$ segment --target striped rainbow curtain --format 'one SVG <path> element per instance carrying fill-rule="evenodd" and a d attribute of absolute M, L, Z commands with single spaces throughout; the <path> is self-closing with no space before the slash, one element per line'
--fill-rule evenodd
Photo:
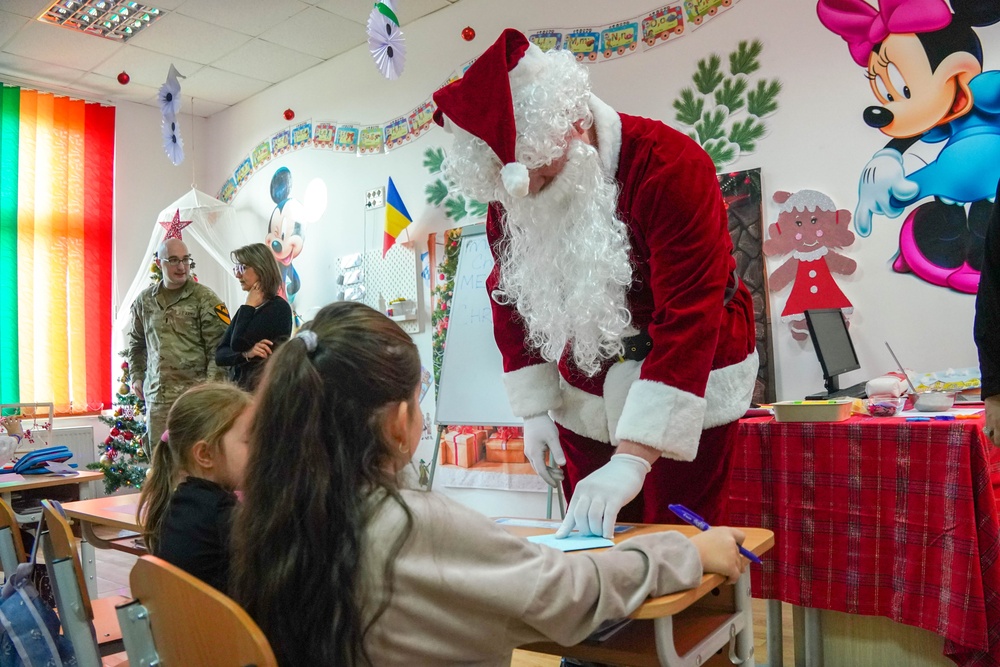
<path fill-rule="evenodd" d="M 0 402 L 54 402 L 58 413 L 93 411 L 111 405 L 112 238 L 115 108 L 3 85 L 0 89 Z"/>

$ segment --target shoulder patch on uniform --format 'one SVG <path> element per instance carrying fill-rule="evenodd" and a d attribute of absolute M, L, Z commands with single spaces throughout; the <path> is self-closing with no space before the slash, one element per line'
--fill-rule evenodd
<path fill-rule="evenodd" d="M 221 303 L 215 306 L 215 312 L 219 318 L 221 320 L 228 326 L 231 322 L 230 315 L 227 308 L 225 304 Z"/>

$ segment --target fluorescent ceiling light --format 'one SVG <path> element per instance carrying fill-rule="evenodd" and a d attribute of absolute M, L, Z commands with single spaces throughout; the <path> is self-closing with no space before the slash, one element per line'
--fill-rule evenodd
<path fill-rule="evenodd" d="M 128 0 L 57 0 L 38 17 L 39 21 L 57 25 L 87 34 L 102 37 L 121 43 L 126 42 L 164 14 L 163 10 Z"/>

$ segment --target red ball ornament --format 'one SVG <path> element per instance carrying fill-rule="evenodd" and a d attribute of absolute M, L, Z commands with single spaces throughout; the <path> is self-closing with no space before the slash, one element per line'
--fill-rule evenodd
<path fill-rule="evenodd" d="M 295 115 L 294 111 L 292 109 L 288 108 L 283 113 L 285 120 L 290 121 L 294 119 Z"/>
<path fill-rule="evenodd" d="M 127 441 L 128 441 L 132 440 L 133 436 L 133 432 L 127 430 L 122 433 L 122 437 Z"/>
<path fill-rule="evenodd" d="M 476 31 L 470 26 L 466 26 L 468 27 L 463 28 L 461 33 L 462 37 L 465 41 L 472 41 L 476 36 Z"/>
<path fill-rule="evenodd" d="M 128 73 L 122 70 L 117 76 L 117 81 L 122 85 L 127 85 L 130 81 L 130 77 Z"/>
<path fill-rule="evenodd" d="M 106 438 L 104 442 L 105 445 L 110 445 L 113 441 L 112 436 L 111 438 L 110 436 Z"/>
<path fill-rule="evenodd" d="M 110 435 L 113 437 L 118 437 L 121 433 L 121 431 L 116 427 L 115 427 L 110 430 Z"/>
<path fill-rule="evenodd" d="M 129 366 L 127 361 L 124 361 L 121 366 L 122 370 L 126 370 L 130 367 Z"/>

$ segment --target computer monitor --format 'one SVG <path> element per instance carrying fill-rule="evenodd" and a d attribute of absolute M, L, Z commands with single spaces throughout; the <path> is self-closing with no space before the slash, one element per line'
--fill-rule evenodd
<path fill-rule="evenodd" d="M 840 374 L 859 369 L 860 365 L 848 329 L 846 321 L 840 309 L 813 309 L 804 312 L 810 335 L 825 378 L 825 385 L 828 393 L 834 393 L 840 389 L 838 378 Z"/>

